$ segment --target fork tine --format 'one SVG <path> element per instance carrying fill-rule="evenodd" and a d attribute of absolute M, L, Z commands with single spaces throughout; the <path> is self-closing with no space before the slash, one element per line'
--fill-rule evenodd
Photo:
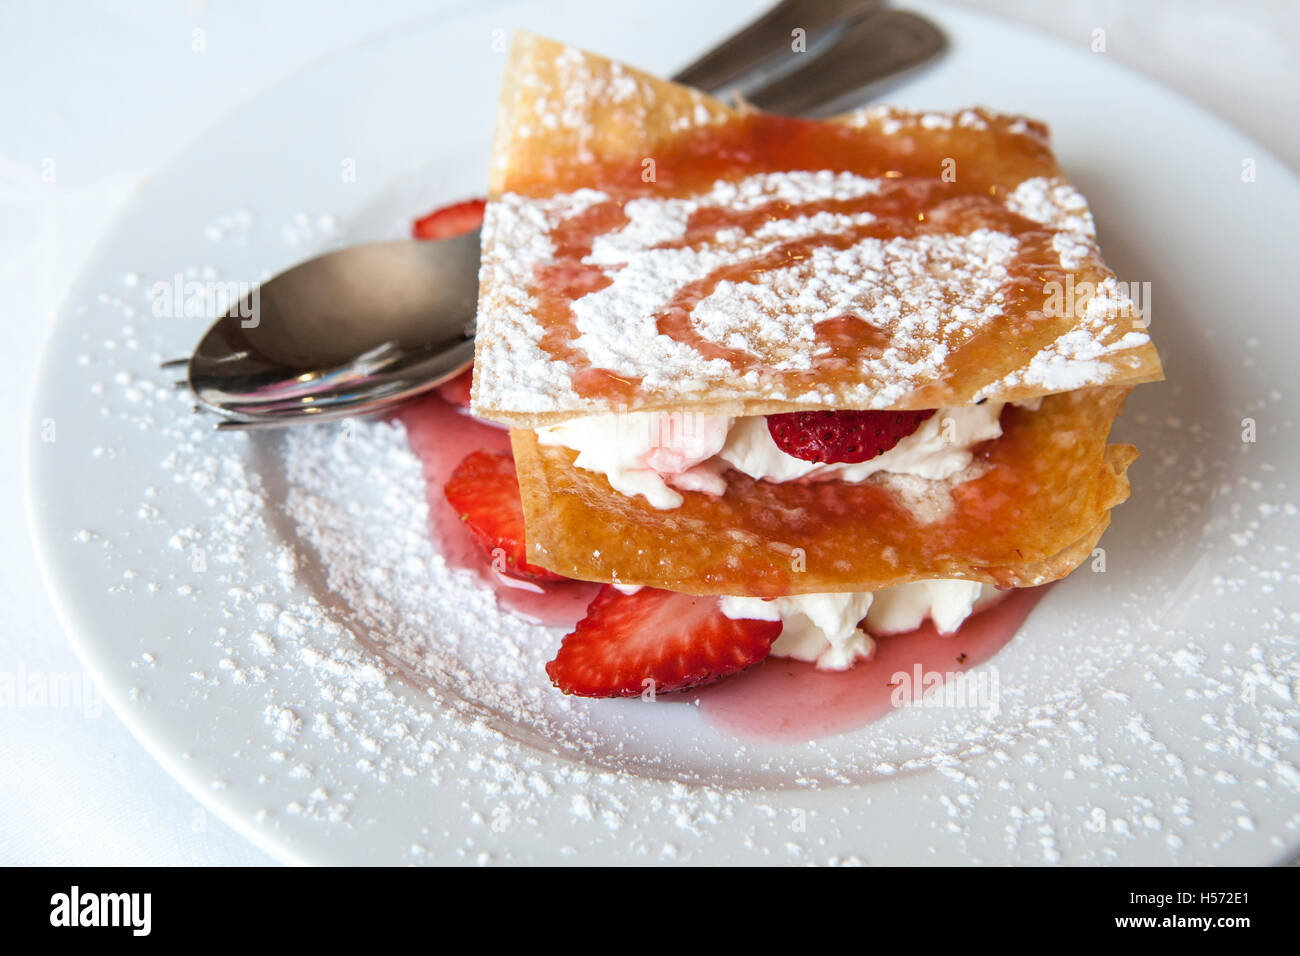
<path fill-rule="evenodd" d="M 338 420 L 330 417 L 318 418 L 311 416 L 287 416 L 281 417 L 257 420 L 224 418 L 214 423 L 214 430 L 222 432 L 231 431 L 247 431 L 281 429 L 303 423 L 323 423 Z"/>
<path fill-rule="evenodd" d="M 190 361 L 188 357 L 183 358 L 177 358 L 164 361 L 159 365 L 159 369 L 164 370 L 187 366 Z"/>

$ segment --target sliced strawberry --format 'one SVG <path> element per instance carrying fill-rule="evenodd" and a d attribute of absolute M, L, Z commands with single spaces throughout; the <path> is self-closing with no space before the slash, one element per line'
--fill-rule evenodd
<path fill-rule="evenodd" d="M 415 222 L 413 228 L 413 237 L 419 239 L 432 240 L 452 238 L 477 229 L 482 224 L 486 200 L 474 199 L 447 206 L 436 210 Z"/>
<path fill-rule="evenodd" d="M 451 404 L 463 407 L 469 407 L 471 403 L 472 375 L 472 367 L 456 377 L 436 387 L 437 394 Z"/>
<path fill-rule="evenodd" d="M 776 445 L 787 454 L 806 461 L 827 463 L 867 461 L 890 450 L 902 439 L 916 431 L 922 423 L 933 415 L 935 410 L 907 411 L 864 411 L 853 410 L 785 413 L 767 416 L 768 431 Z"/>
<path fill-rule="evenodd" d="M 781 622 L 728 618 L 722 613 L 718 599 L 647 588 L 626 595 L 608 584 L 600 591 L 573 632 L 565 637 L 556 658 L 545 668 L 556 687 L 566 693 L 587 697 L 639 696 L 650 686 L 656 694 L 681 690 L 715 681 L 764 659 L 781 631 Z"/>
<path fill-rule="evenodd" d="M 538 581 L 562 581 L 564 577 L 546 569 L 527 563 L 524 533 L 524 519 L 516 470 L 512 456 L 507 453 L 476 451 L 466 457 L 454 470 L 444 489 L 446 499 L 478 540 L 494 558 L 503 558 L 505 567 L 497 568 L 505 573 Z"/>

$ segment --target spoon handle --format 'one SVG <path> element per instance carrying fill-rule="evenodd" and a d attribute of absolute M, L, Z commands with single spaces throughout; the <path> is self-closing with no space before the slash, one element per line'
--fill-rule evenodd
<path fill-rule="evenodd" d="M 882 80 L 897 78 L 941 53 L 947 45 L 944 35 L 929 21 L 915 14 L 900 10 L 886 10 L 854 22 L 838 37 L 832 46 L 798 69 L 787 73 L 763 88 L 747 95 L 746 99 L 755 106 L 766 111 L 793 115 L 822 116 L 833 114 L 852 104 L 845 101 L 851 98 L 861 103 L 873 86 L 878 88 Z"/>
<path fill-rule="evenodd" d="M 827 34 L 843 23 L 879 9 L 882 0 L 783 0 L 760 17 L 719 45 L 710 50 L 674 76 L 674 81 L 705 91 L 716 92 L 732 86 L 761 68 L 780 68 L 780 57 L 788 59 L 798 55 L 794 46 L 797 31 L 803 31 L 804 41 L 816 43 L 823 32 Z"/>
<path fill-rule="evenodd" d="M 406 400 L 403 399 L 382 405 L 368 404 L 362 414 L 355 408 L 344 408 L 336 410 L 325 410 L 312 414 L 302 413 L 259 419 L 222 418 L 215 422 L 214 429 L 221 432 L 242 431 L 280 430 L 286 427 L 304 424 L 320 424 L 347 419 L 367 418 L 382 413 Z"/>

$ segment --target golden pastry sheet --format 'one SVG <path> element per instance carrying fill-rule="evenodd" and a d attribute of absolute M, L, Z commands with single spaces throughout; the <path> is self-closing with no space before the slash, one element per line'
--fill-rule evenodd
<path fill-rule="evenodd" d="M 681 508 L 662 511 L 613 490 L 603 476 L 575 468 L 568 448 L 538 445 L 532 430 L 511 431 L 526 519 L 529 561 L 576 579 L 652 586 L 686 593 L 767 596 L 794 593 L 875 590 L 919 579 L 960 578 L 1013 587 L 1032 586 L 1063 577 L 1085 560 L 1108 523 L 1110 509 L 1126 499 L 1130 489 L 1124 472 L 1138 455 L 1133 445 L 1107 445 L 1107 434 L 1130 389 L 1098 387 L 1046 397 L 1036 412 L 1009 405 L 1003 411 L 1004 436 L 987 444 L 980 455 L 987 467 L 979 476 L 963 482 L 930 482 L 932 492 L 952 504 L 947 515 L 927 524 L 919 522 L 902 498 L 882 482 L 767 483 L 728 471 L 728 490 L 722 497 L 687 491 Z"/>
<path fill-rule="evenodd" d="M 555 321 L 538 312 L 534 270 L 518 265 L 547 238 L 520 229 L 542 214 L 526 205 L 587 188 L 604 191 L 621 203 L 629 197 L 682 196 L 682 170 L 708 166 L 708 142 L 762 115 L 727 105 L 687 88 L 535 35 L 518 34 L 508 57 L 491 159 L 489 208 L 484 230 L 473 409 L 477 415 L 519 427 L 534 427 L 581 415 L 624 409 L 714 412 L 745 415 L 823 408 L 930 408 L 1022 399 L 1092 385 L 1128 385 L 1162 378 L 1159 360 L 1132 302 L 1099 257 L 1086 204 L 1069 186 L 1047 144 L 1046 128 L 1032 120 L 977 110 L 925 114 L 877 106 L 827 123 L 781 120 L 818 137 L 831 134 L 862 176 L 875 175 L 892 190 L 902 181 L 943 200 L 944 189 L 969 191 L 941 201 L 900 237 L 905 247 L 886 251 L 878 273 L 845 301 L 848 316 L 869 316 L 876 346 L 841 350 L 843 359 L 801 368 L 811 354 L 838 348 L 809 327 L 801 330 L 792 294 L 788 307 L 735 311 L 702 323 L 694 310 L 684 336 L 653 337 L 653 314 L 615 313 L 605 322 L 564 330 L 565 348 L 577 349 L 577 366 L 544 342 Z M 997 244 L 975 243 L 969 250 L 943 245 L 952 236 L 966 240 L 1005 228 L 1011 207 L 1022 231 L 1014 234 L 1017 275 L 991 299 L 966 301 L 963 282 L 943 284 L 955 264 L 994 260 Z M 632 389 L 603 393 L 574 386 L 574 378 L 554 371 L 580 372 L 585 341 L 595 370 Z M 931 258 L 932 297 L 913 281 L 882 305 L 880 288 Z M 813 288 L 820 276 L 815 272 L 789 279 L 798 291 Z M 643 163 L 659 157 L 657 182 L 642 183 Z M 955 182 L 941 188 L 944 160 L 952 160 Z M 503 228 L 507 205 L 514 216 L 514 230 Z M 970 193 L 976 182 L 998 201 Z M 921 334 L 918 316 L 936 310 Z M 992 323 L 979 318 L 982 308 L 1000 316 Z M 1023 224 L 1052 220 L 1036 233 Z M 764 322 L 785 332 L 763 333 Z M 1040 184 L 1021 197 L 1019 186 Z"/>

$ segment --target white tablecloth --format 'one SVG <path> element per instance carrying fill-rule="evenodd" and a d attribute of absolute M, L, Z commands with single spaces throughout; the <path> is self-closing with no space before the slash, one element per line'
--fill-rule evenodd
<path fill-rule="evenodd" d="M 9 452 L 0 477 L 0 675 L 80 671 L 34 567 L 23 504 L 20 448 L 28 438 L 26 408 L 33 370 L 53 311 L 88 253 L 135 187 L 218 117 L 245 98 L 330 52 L 435 12 L 443 4 L 426 0 L 387 0 L 366 4 L 321 0 L 300 7 L 235 0 L 218 4 L 103 0 L 82 3 L 80 13 L 40 3 L 7 7 L 0 86 L 0 284 L 9 375 L 0 376 L 0 436 Z M 110 712 L 0 707 L 0 864 L 252 864 L 272 861 L 210 815 L 154 762 Z M 1156 78 L 1220 114 L 1300 170 L 1300 6 L 1288 0 L 1184 0 L 1178 4 L 1117 0 L 1046 4 L 1038 0 L 965 0 L 964 5 L 995 12 L 1082 45 L 1097 27 L 1107 30 L 1107 55 Z M 56 185 L 33 191 L 29 176 L 54 163 Z M 204 29 L 207 51 L 201 58 L 190 51 L 194 29 Z"/>

